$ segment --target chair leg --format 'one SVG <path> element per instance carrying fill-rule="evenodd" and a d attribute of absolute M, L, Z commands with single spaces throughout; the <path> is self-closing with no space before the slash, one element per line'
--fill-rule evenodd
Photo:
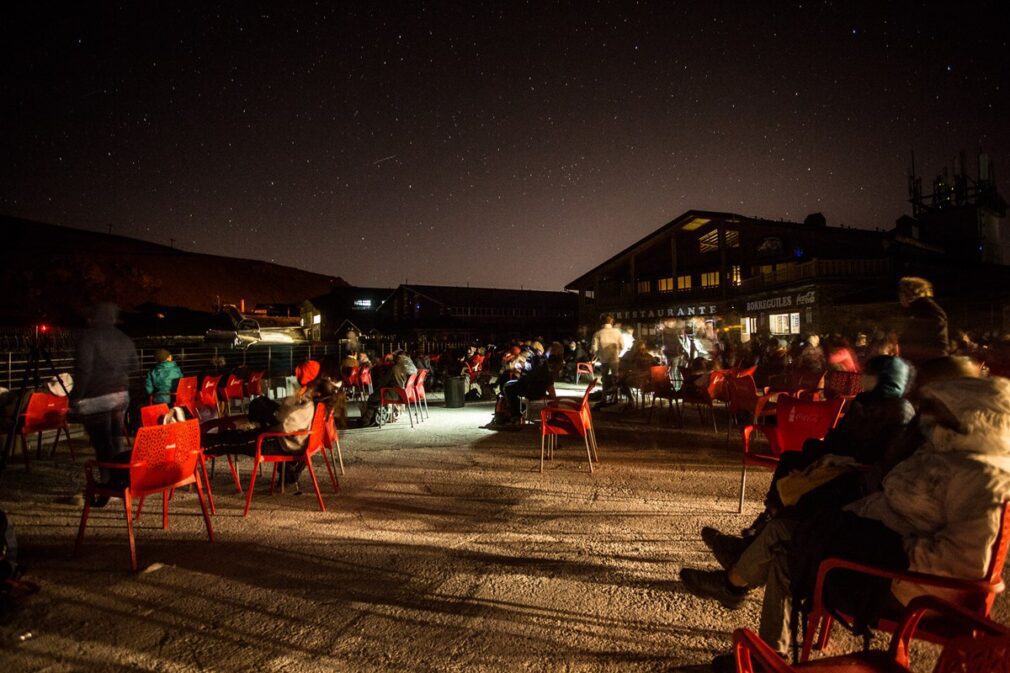
<path fill-rule="evenodd" d="M 237 492 L 237 493 L 242 494 L 243 492 L 237 468 L 237 458 L 233 459 L 231 455 L 227 455 L 226 457 Z"/>
<path fill-rule="evenodd" d="M 63 430 L 66 437 L 69 450 L 72 462 L 76 462 L 76 457 L 70 435 L 68 426 L 64 426 Z"/>
<path fill-rule="evenodd" d="M 203 517 L 208 535 L 209 540 L 212 544 L 214 541 L 212 524 L 208 512 L 207 504 L 204 499 L 203 486 L 199 473 L 196 473 L 195 478 L 196 488 L 200 504 Z"/>
<path fill-rule="evenodd" d="M 85 490 L 84 505 L 82 512 L 77 538 L 75 544 L 75 554 L 77 552 L 83 543 L 85 535 L 85 531 L 90 512 L 93 493 L 89 490 Z"/>
<path fill-rule="evenodd" d="M 330 477 L 334 492 L 335 493 L 339 493 L 339 486 L 332 463 L 332 457 L 327 455 L 326 449 L 324 447 L 321 452 L 325 464 Z"/>
<path fill-rule="evenodd" d="M 30 460 L 29 453 L 27 445 L 26 436 L 22 433 L 21 439 L 23 458 L 25 466 L 26 472 L 30 472 Z"/>
<path fill-rule="evenodd" d="M 51 449 L 50 454 L 50 459 L 55 458 L 57 448 L 62 430 L 61 428 L 57 428 L 54 439 Z"/>
<path fill-rule="evenodd" d="M 833 618 L 829 615 L 825 614 L 821 620 L 820 634 L 817 643 L 818 650 L 823 651 L 827 649 L 831 631 L 833 624 Z"/>
<path fill-rule="evenodd" d="M 167 490 L 162 492 L 163 517 L 162 526 L 163 530 L 168 530 L 168 510 L 169 494 Z"/>
<path fill-rule="evenodd" d="M 590 428 L 587 433 L 590 439 L 594 457 L 596 463 L 599 463 L 598 451 L 598 447 L 595 435 L 595 430 L 592 428 Z"/>
<path fill-rule="evenodd" d="M 746 476 L 747 468 L 746 464 L 743 464 L 741 472 L 740 489 L 739 498 L 738 513 L 742 514 L 744 505 L 745 494 Z"/>
<path fill-rule="evenodd" d="M 592 451 L 590 445 L 589 438 L 589 434 L 588 429 L 583 435 L 586 447 L 590 473 L 594 473 Z"/>
<path fill-rule="evenodd" d="M 138 521 L 141 515 L 142 509 L 145 501 L 145 497 L 141 496 L 138 501 L 135 515 L 133 520 Z"/>
<path fill-rule="evenodd" d="M 546 436 L 542 431 L 541 436 L 541 445 L 540 464 L 540 468 L 539 470 L 542 475 L 544 469 L 544 464 L 545 448 Z"/>
<path fill-rule="evenodd" d="M 205 485 L 211 513 L 216 515 L 216 507 L 214 501 L 210 479 L 208 477 L 208 472 L 206 466 L 206 460 L 202 453 L 199 457 L 200 463 L 200 467 Z"/>
<path fill-rule="evenodd" d="M 338 436 L 335 443 L 335 447 L 337 452 L 338 462 L 339 460 L 340 473 L 342 476 L 345 475 L 345 471 L 344 464 L 342 458 L 342 454 L 339 436 Z"/>
<path fill-rule="evenodd" d="M 255 464 L 251 472 L 250 483 L 247 490 L 246 497 L 246 502 L 243 516 L 247 516 L 250 508 L 254 488 L 258 473 L 257 467 Z"/>
<path fill-rule="evenodd" d="M 131 568 L 135 573 L 138 569 L 138 564 L 133 523 L 132 514 L 132 497 L 129 488 L 126 488 L 123 493 L 124 511 L 126 518 L 129 542 L 129 548 L 131 563 Z"/>
<path fill-rule="evenodd" d="M 317 498 L 318 503 L 321 511 L 325 513 L 325 506 L 314 470 L 310 456 L 305 457 L 306 466 L 309 472 L 311 479 Z"/>
<path fill-rule="evenodd" d="M 410 412 L 410 406 L 408 402 L 406 406 L 406 407 L 408 419 L 410 424 L 410 428 L 413 429 L 414 425 L 413 420 L 413 418 Z"/>

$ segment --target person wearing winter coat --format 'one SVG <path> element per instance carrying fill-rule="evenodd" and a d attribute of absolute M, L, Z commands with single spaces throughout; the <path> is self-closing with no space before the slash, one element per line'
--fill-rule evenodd
<path fill-rule="evenodd" d="M 139 359 L 132 340 L 116 327 L 119 313 L 118 307 L 110 303 L 99 303 L 93 309 L 88 328 L 82 334 L 77 344 L 73 377 L 74 386 L 70 396 L 72 414 L 84 425 L 99 462 L 111 462 L 120 454 L 127 453 L 125 412 L 129 404 L 129 375 L 139 368 Z M 109 470 L 101 469 L 102 482 L 116 481 L 115 485 L 122 485 L 122 480 L 127 477 L 124 470 Z"/>
<path fill-rule="evenodd" d="M 804 565 L 815 570 L 824 558 L 835 557 L 893 570 L 905 570 L 966 580 L 980 580 L 987 572 L 1000 526 L 1003 503 L 1010 498 L 1010 380 L 999 377 L 984 378 L 966 377 L 936 381 L 919 389 L 918 428 L 924 442 L 910 457 L 896 465 L 883 480 L 882 489 L 853 503 L 831 517 L 822 512 L 809 522 L 797 522 L 775 516 L 736 562 L 720 573 L 683 569 L 680 576 L 691 593 L 718 600 L 731 610 L 741 607 L 752 587 L 765 585 L 759 634 L 772 648 L 785 655 L 791 639 L 791 606 L 797 565 L 790 554 L 807 554 Z M 869 624 L 881 613 L 896 608 L 923 593 L 952 597 L 941 589 L 840 572 L 824 586 L 830 607 L 852 613 L 858 623 Z M 809 523 L 824 542 L 815 553 L 809 550 L 810 539 L 799 533 Z M 712 662 L 716 670 L 729 670 L 727 654 Z"/>
<path fill-rule="evenodd" d="M 156 364 L 148 373 L 145 379 L 145 392 L 151 399 L 151 404 L 171 404 L 172 395 L 182 374 L 178 364 L 174 362 L 172 354 L 168 350 L 158 349 L 155 353 Z"/>
<path fill-rule="evenodd" d="M 393 366 L 393 374 L 398 386 L 403 387 L 410 376 L 418 372 L 416 365 L 410 357 L 405 351 L 399 351 L 396 356 L 395 362 Z"/>
<path fill-rule="evenodd" d="M 797 368 L 804 371 L 815 372 L 823 372 L 826 368 L 826 360 L 824 352 L 820 345 L 820 338 L 817 334 L 812 334 L 807 338 L 807 342 L 800 353 L 797 364 Z"/>
<path fill-rule="evenodd" d="M 903 277 L 899 282 L 899 303 L 908 310 L 908 320 L 899 340 L 900 355 L 916 365 L 928 360 L 946 356 L 950 351 L 947 314 L 934 300 L 932 283 L 922 278 L 914 277 Z"/>

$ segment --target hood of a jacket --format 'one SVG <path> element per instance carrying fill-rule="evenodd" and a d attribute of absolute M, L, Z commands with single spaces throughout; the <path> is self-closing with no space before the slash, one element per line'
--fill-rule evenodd
<path fill-rule="evenodd" d="M 899 398 L 905 394 L 911 377 L 911 369 L 907 362 L 898 357 L 882 355 L 873 358 L 866 363 L 866 372 L 874 374 L 877 378 L 877 385 L 872 391 L 883 398 Z"/>
<path fill-rule="evenodd" d="M 928 440 L 928 447 L 921 449 L 943 452 L 951 451 L 973 454 L 972 458 L 991 464 L 1010 473 L 1010 380 L 1001 377 L 973 378 L 968 377 L 938 381 L 930 384 L 921 389 L 919 393 L 922 398 L 932 400 L 941 404 L 959 421 L 961 431 L 928 422 L 925 418 L 920 419 L 922 433 Z"/>

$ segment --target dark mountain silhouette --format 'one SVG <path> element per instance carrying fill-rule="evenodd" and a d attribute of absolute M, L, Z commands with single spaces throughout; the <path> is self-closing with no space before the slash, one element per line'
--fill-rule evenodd
<path fill-rule="evenodd" d="M 147 304 L 213 313 L 220 304 L 239 304 L 243 299 L 249 311 L 258 304 L 296 304 L 307 298 L 326 293 L 332 288 L 348 286 L 340 277 L 327 276 L 267 262 L 196 253 L 117 235 L 105 234 L 0 215 L 0 324 L 17 326 L 45 320 L 70 326 L 79 324 L 86 308 L 97 301 L 112 301 L 129 311 Z"/>

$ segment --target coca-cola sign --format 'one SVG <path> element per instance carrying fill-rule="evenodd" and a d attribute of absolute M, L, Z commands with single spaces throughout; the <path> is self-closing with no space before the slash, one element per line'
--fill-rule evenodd
<path fill-rule="evenodd" d="M 816 291 L 814 289 L 763 299 L 754 300 L 746 302 L 746 311 L 751 312 L 775 309 L 783 309 L 788 308 L 810 306 L 816 303 Z"/>

